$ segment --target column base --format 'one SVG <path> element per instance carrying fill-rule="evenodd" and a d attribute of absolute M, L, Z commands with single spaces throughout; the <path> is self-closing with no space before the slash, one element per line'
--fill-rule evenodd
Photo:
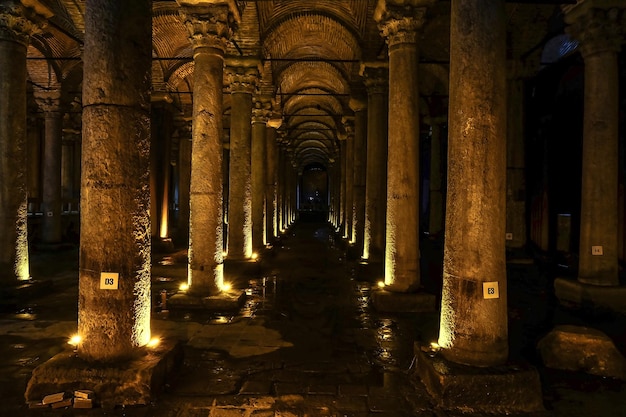
<path fill-rule="evenodd" d="M 423 292 L 409 293 L 392 292 L 380 289 L 371 291 L 371 301 L 377 311 L 381 312 L 400 313 L 406 312 L 410 313 L 415 312 L 432 312 L 436 310 L 436 297 L 431 294 Z"/>
<path fill-rule="evenodd" d="M 565 307 L 584 310 L 589 310 L 594 313 L 604 313 L 608 312 L 613 313 L 626 314 L 626 287 L 622 286 L 601 286 L 586 284 L 573 279 L 561 278 L 556 278 L 554 284 L 555 294 L 558 299 L 560 304 Z"/>
<path fill-rule="evenodd" d="M 475 367 L 457 364 L 447 360 L 437 352 L 432 350 L 427 346 L 422 346 L 415 343 L 416 373 L 426 387 L 428 392 L 436 401 L 441 408 L 466 412 L 484 412 L 501 414 L 535 412 L 544 411 L 541 386 L 539 375 L 535 368 L 527 364 L 522 363 L 508 364 L 496 367 Z"/>
<path fill-rule="evenodd" d="M 167 304 L 169 309 L 174 311 L 181 310 L 203 310 L 209 312 L 218 312 L 235 311 L 241 308 L 244 304 L 246 299 L 245 291 L 235 290 L 230 291 L 226 291 L 214 296 L 196 296 L 182 293 L 176 294 L 169 298 Z"/>
<path fill-rule="evenodd" d="M 384 280 L 384 264 L 382 261 L 368 260 L 360 260 L 356 265 L 356 275 L 358 280 L 375 282 L 378 280 Z"/>
<path fill-rule="evenodd" d="M 66 398 L 71 398 L 76 390 L 93 390 L 95 407 L 112 408 L 120 406 L 148 405 L 156 398 L 169 379 L 183 362 L 183 350 L 178 342 L 163 340 L 156 348 L 147 350 L 145 355 L 129 362 L 108 364 L 87 362 L 77 357 L 73 350 L 67 350 L 54 356 L 46 362 L 34 369 L 26 388 L 25 399 L 30 406 L 38 408 L 45 405 L 41 404 L 44 396 L 64 392 Z"/>

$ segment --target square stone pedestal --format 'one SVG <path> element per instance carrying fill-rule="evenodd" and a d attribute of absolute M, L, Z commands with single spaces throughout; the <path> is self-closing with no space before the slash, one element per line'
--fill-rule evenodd
<path fill-rule="evenodd" d="M 527 364 L 507 364 L 496 367 L 474 367 L 457 364 L 446 360 L 441 354 L 417 343 L 415 347 L 416 365 L 416 373 L 440 407 L 445 409 L 506 414 L 543 411 L 542 393 L 539 375 L 535 368 Z"/>
<path fill-rule="evenodd" d="M 585 309 L 597 313 L 604 313 L 609 312 L 613 313 L 626 314 L 626 287 L 622 286 L 601 286 L 582 283 L 577 280 L 564 278 L 556 278 L 554 284 L 556 297 L 563 306 L 576 309 Z"/>
<path fill-rule="evenodd" d="M 383 289 L 377 289 L 371 291 L 371 301 L 376 310 L 380 312 L 400 313 L 407 312 L 433 312 L 436 308 L 436 297 L 432 294 L 423 292 L 409 293 L 390 292 Z"/>
<path fill-rule="evenodd" d="M 131 361 L 120 363 L 97 363 L 87 362 L 79 358 L 73 350 L 69 349 L 56 355 L 46 362 L 34 369 L 26 388 L 25 398 L 28 403 L 39 403 L 47 395 L 64 392 L 69 396 L 76 390 L 86 390 L 93 391 L 95 405 L 107 408 L 118 406 L 146 405 L 152 402 L 182 363 L 183 351 L 178 342 L 163 340 L 156 348 L 146 348 L 146 353 L 141 357 Z"/>

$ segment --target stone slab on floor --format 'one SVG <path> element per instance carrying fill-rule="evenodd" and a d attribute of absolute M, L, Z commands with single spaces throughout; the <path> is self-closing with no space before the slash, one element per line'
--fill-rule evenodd
<path fill-rule="evenodd" d="M 225 291 L 218 295 L 205 297 L 195 296 L 183 293 L 179 293 L 174 295 L 168 299 L 168 307 L 172 310 L 177 310 L 193 309 L 220 312 L 225 311 L 235 311 L 242 307 L 245 302 L 246 296 L 245 291 L 235 290 Z"/>
<path fill-rule="evenodd" d="M 555 294 L 561 304 L 567 307 L 578 309 L 589 309 L 600 313 L 607 312 L 611 312 L 626 315 L 626 286 L 599 286 L 582 283 L 577 280 L 564 278 L 556 278 L 554 284 Z"/>
<path fill-rule="evenodd" d="M 404 293 L 392 292 L 384 290 L 373 290 L 371 293 L 371 301 L 375 309 L 380 312 L 398 313 L 405 312 L 431 312 L 436 310 L 436 297 L 432 294 L 424 292 L 408 293 Z"/>
<path fill-rule="evenodd" d="M 551 368 L 584 372 L 596 375 L 626 380 L 626 360 L 609 337 L 601 331 L 583 326 L 563 325 L 556 327 L 538 342 L 538 349 L 545 365 Z"/>
<path fill-rule="evenodd" d="M 507 364 L 496 367 L 474 367 L 457 364 L 446 360 L 441 354 L 416 344 L 415 348 L 416 362 L 416 373 L 430 394 L 442 409 L 508 414 L 515 413 L 526 413 L 543 411 L 542 391 L 539 375 L 535 368 L 527 364 Z"/>
<path fill-rule="evenodd" d="M 183 362 L 183 349 L 177 341 L 162 340 L 158 347 L 149 350 L 141 357 L 125 363 L 91 363 L 78 358 L 75 352 L 69 349 L 54 356 L 46 362 L 34 369 L 25 391 L 24 397 L 27 402 L 41 402 L 46 395 L 62 392 L 70 393 L 79 390 L 93 390 L 95 403 L 103 408 L 111 408 L 118 406 L 148 405 L 153 401 Z"/>

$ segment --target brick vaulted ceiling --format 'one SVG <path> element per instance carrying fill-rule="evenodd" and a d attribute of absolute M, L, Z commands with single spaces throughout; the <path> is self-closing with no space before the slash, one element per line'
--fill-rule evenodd
<path fill-rule="evenodd" d="M 373 16 L 378 0 L 257 0 L 253 1 L 237 1 L 241 18 L 227 51 L 230 56 L 249 56 L 260 58 L 263 64 L 258 92 L 272 96 L 274 116 L 283 120 L 281 140 L 287 140 L 296 165 L 301 168 L 312 162 L 327 164 L 338 156 L 338 141 L 345 136 L 344 117 L 353 115 L 349 105 L 351 97 L 364 98 L 366 94 L 359 71 L 362 62 L 386 61 L 387 53 L 386 46 Z M 33 91 L 61 88 L 66 103 L 80 103 L 82 68 L 80 57 L 84 32 L 85 0 L 38 0 L 49 8 L 52 13 L 42 31 L 33 37 L 28 53 L 29 80 Z M 178 1 L 153 1 L 153 93 L 155 97 L 168 94 L 182 117 L 188 117 L 191 113 L 194 68 L 191 45 L 180 15 Z M 449 53 L 449 0 L 439 0 L 429 9 L 419 44 L 421 111 L 424 116 L 443 116 L 446 112 Z M 524 1 L 507 3 L 509 35 L 509 58 L 521 59 L 532 69 L 538 69 L 541 46 L 553 33 L 550 23 L 560 10 L 554 1 Z M 225 94 L 225 118 L 229 113 L 230 98 Z M 416 0 L 395 0 L 396 3 L 415 3 Z"/>

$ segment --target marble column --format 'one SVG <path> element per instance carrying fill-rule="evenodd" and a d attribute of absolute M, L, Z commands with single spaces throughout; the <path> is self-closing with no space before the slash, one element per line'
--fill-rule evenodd
<path fill-rule="evenodd" d="M 172 115 L 168 107 L 171 98 L 167 93 L 153 92 L 151 96 L 152 104 L 152 118 L 150 175 L 151 197 L 151 233 L 154 245 L 170 240 L 169 230 L 169 213 L 171 166 L 172 134 Z"/>
<path fill-rule="evenodd" d="M 586 2 L 572 7 L 565 13 L 565 20 L 569 25 L 567 31 L 580 42 L 580 50 L 584 60 L 584 100 L 582 182 L 579 261 L 578 282 L 602 286 L 619 286 L 618 250 L 618 129 L 619 125 L 618 80 L 618 56 L 623 40 L 621 29 L 623 9 L 619 10 L 612 1 L 599 0 Z"/>
<path fill-rule="evenodd" d="M 417 35 L 424 23 L 426 10 L 431 1 L 422 1 L 424 7 L 408 7 L 387 3 L 385 7 L 378 7 L 375 13 L 382 34 L 386 39 L 389 51 L 389 117 L 387 165 L 387 190 L 385 262 L 385 288 L 390 291 L 401 292 L 416 292 L 420 285 L 419 238 L 420 189 L 419 150 L 420 121 L 419 112 Z"/>
<path fill-rule="evenodd" d="M 525 158 L 524 135 L 524 88 L 523 69 L 520 67 L 521 63 L 510 62 L 507 80 L 507 171 L 506 194 L 506 247 L 512 249 L 525 249 L 527 241 L 526 212 Z"/>
<path fill-rule="evenodd" d="M 111 362 L 129 359 L 143 354 L 143 348 L 150 339 L 151 293 L 149 162 L 150 138 L 151 11 L 153 2 L 147 0 L 119 3 L 113 8 L 108 0 L 91 0 L 85 10 L 84 65 L 82 135 L 83 140 L 81 198 L 78 330 L 82 340 L 78 347 L 78 357 L 88 361 Z"/>
<path fill-rule="evenodd" d="M 347 168 L 347 160 L 348 156 L 347 147 L 347 137 L 344 132 L 338 135 L 338 140 L 340 148 L 339 178 L 338 188 L 339 192 L 338 200 L 339 202 L 339 225 L 341 237 L 345 237 L 347 226 L 346 221 L 347 217 L 346 198 L 347 192 L 346 188 Z"/>
<path fill-rule="evenodd" d="M 448 185 L 445 230 L 443 281 L 439 344 L 446 359 L 471 366 L 495 366 L 506 362 L 508 354 L 505 240 L 506 124 L 506 114 L 505 9 L 503 0 L 481 0 L 469 1 L 452 0 L 451 7 L 449 137 Z"/>
<path fill-rule="evenodd" d="M 279 234 L 280 227 L 278 221 L 278 189 L 277 185 L 278 179 L 278 146 L 276 141 L 277 135 L 276 129 L 280 126 L 280 119 L 269 120 L 266 135 L 266 164 L 267 168 L 266 175 L 266 222 L 267 240 L 270 244 Z"/>
<path fill-rule="evenodd" d="M 30 279 L 29 264 L 27 218 L 26 149 L 26 126 L 27 122 L 26 91 L 26 53 L 30 35 L 36 30 L 36 26 L 27 17 L 28 10 L 18 1 L 7 0 L 0 4 L 0 104 L 0 141 L 0 219 L 0 283 L 7 286 L 14 285 L 16 280 L 26 280 Z"/>
<path fill-rule="evenodd" d="M 222 125 L 223 103 L 223 79 L 224 55 L 228 40 L 232 34 L 231 24 L 237 11 L 232 9 L 227 2 L 196 9 L 192 6 L 183 9 L 183 20 L 190 34 L 194 52 L 192 140 L 192 152 L 190 182 L 189 262 L 188 281 L 191 295 L 207 296 L 218 294 L 223 288 L 223 177 L 223 132 Z"/>
<path fill-rule="evenodd" d="M 268 97 L 257 97 L 254 102 L 252 113 L 251 163 L 252 203 L 252 243 L 253 251 L 260 252 L 265 246 L 267 240 L 266 233 L 266 203 L 265 199 L 266 193 L 267 146 L 266 139 L 267 124 L 271 105 Z"/>
<path fill-rule="evenodd" d="M 35 97 L 39 106 L 43 110 L 45 122 L 43 155 L 42 196 L 42 208 L 43 215 L 41 233 L 41 241 L 45 244 L 59 244 L 63 238 L 61 219 L 62 209 L 61 194 L 61 172 L 62 128 L 61 94 L 60 89 L 35 92 Z"/>
<path fill-rule="evenodd" d="M 228 206 L 228 260 L 245 260 L 251 258 L 253 245 L 252 240 L 252 193 L 251 170 L 251 133 L 252 99 L 258 76 L 258 59 L 239 59 L 227 67 L 227 77 L 229 82 L 231 99 L 230 154 Z"/>
<path fill-rule="evenodd" d="M 346 160 L 345 185 L 346 192 L 345 195 L 345 224 L 344 237 L 352 244 L 354 207 L 354 200 L 353 196 L 354 186 L 354 117 L 344 117 L 343 123 L 346 133 L 346 138 L 345 142 L 346 146 Z"/>
<path fill-rule="evenodd" d="M 363 259 L 382 263 L 385 241 L 386 208 L 387 142 L 388 110 L 387 98 L 388 78 L 387 63 L 362 63 L 361 71 L 368 94 L 367 156 L 366 181 L 366 196 Z"/>
<path fill-rule="evenodd" d="M 366 101 L 353 98 L 350 101 L 350 106 L 354 113 L 354 148 L 353 189 L 353 207 L 352 234 L 351 239 L 354 244 L 356 254 L 362 255 L 363 250 L 365 214 L 366 158 L 367 154 L 366 149 L 367 127 L 367 106 Z"/>

